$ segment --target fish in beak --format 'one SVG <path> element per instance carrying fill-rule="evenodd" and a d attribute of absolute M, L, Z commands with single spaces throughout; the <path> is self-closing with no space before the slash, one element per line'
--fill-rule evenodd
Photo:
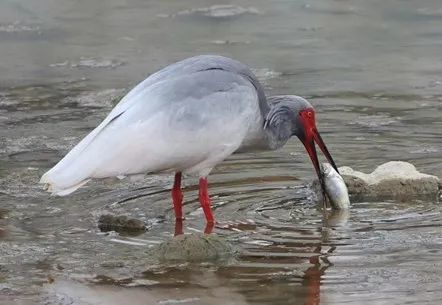
<path fill-rule="evenodd" d="M 305 147 L 308 154 L 312 162 L 319 179 L 322 189 L 325 195 L 325 187 L 324 178 L 321 172 L 320 164 L 318 158 L 316 150 L 315 143 L 317 144 L 324 155 L 333 168 L 339 173 L 339 172 L 335 163 L 316 127 L 315 116 L 315 112 L 313 108 L 308 108 L 301 111 L 300 114 L 300 124 L 298 133 L 298 137 L 301 141 Z"/>

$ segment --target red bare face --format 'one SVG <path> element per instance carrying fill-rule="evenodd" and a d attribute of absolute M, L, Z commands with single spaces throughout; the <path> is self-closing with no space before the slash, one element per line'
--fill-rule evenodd
<path fill-rule="evenodd" d="M 299 113 L 304 130 L 306 138 L 312 138 L 315 130 L 317 133 L 316 129 L 315 112 L 313 108 L 308 108 L 306 109 L 299 112 Z"/>

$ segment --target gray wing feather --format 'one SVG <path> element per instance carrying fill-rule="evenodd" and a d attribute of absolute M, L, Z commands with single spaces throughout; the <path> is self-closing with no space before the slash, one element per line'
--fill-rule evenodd
<path fill-rule="evenodd" d="M 158 82 L 171 78 L 179 77 L 201 71 L 218 69 L 238 74 L 250 81 L 257 91 L 258 95 L 260 109 L 264 117 L 266 115 L 269 109 L 263 89 L 253 72 L 245 65 L 235 60 L 226 57 L 214 55 L 199 55 L 181 61 L 168 66 L 150 76 L 130 91 L 113 110 L 109 115 L 110 120 L 125 111 L 131 105 L 130 101 L 145 90 L 150 86 Z"/>
<path fill-rule="evenodd" d="M 116 119 L 133 106 L 142 103 L 150 103 L 154 102 L 149 97 L 149 92 L 152 91 L 156 84 L 174 79 L 187 80 L 187 83 L 183 81 L 179 86 L 174 86 L 169 93 L 184 96 L 184 92 L 178 92 L 181 90 L 193 91 L 199 86 L 192 81 L 192 77 L 186 78 L 186 77 L 201 71 L 212 70 L 221 70 L 229 72 L 242 77 L 252 84 L 257 92 L 259 107 L 263 118 L 268 113 L 269 109 L 263 89 L 253 73 L 246 65 L 232 59 L 220 56 L 210 55 L 200 55 L 183 60 L 166 67 L 150 76 L 131 90 L 113 109 L 105 119 L 89 134 L 76 146 L 74 147 L 64 159 L 59 162 L 62 163 L 79 155 L 95 138 L 108 124 Z M 174 101 L 174 99 L 169 98 L 161 101 L 156 101 L 157 107 L 159 103 L 163 105 Z M 216 86 L 216 80 L 213 80 L 213 86 Z M 152 105 L 151 109 L 156 107 Z M 215 90 L 209 87 L 210 90 Z"/>

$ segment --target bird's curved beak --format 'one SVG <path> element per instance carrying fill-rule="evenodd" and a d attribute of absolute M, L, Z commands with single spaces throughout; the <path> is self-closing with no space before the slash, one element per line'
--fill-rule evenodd
<path fill-rule="evenodd" d="M 309 110 L 305 113 L 301 113 L 301 119 L 303 132 L 299 137 L 301 141 L 305 147 L 310 158 L 314 166 L 315 170 L 317 174 L 323 190 L 325 193 L 325 188 L 324 181 L 319 162 L 316 150 L 315 143 L 319 146 L 320 149 L 334 169 L 339 173 L 338 169 L 322 138 L 316 127 L 314 114 L 314 110 Z"/>
<path fill-rule="evenodd" d="M 316 128 L 311 131 L 311 135 L 307 136 L 302 142 L 306 149 L 309 156 L 320 179 L 322 177 L 318 158 L 315 145 L 315 141 L 319 147 L 322 152 L 325 156 L 328 161 L 337 172 L 339 173 L 338 169 L 322 138 Z"/>

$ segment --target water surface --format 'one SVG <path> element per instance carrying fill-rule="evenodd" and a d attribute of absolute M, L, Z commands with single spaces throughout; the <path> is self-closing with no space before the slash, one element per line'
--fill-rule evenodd
<path fill-rule="evenodd" d="M 280 151 L 233 156 L 216 168 L 210 178 L 215 214 L 222 227 L 215 230 L 241 250 L 237 259 L 218 265 L 153 265 L 145 249 L 170 237 L 175 229 L 169 194 L 172 178 L 168 176 L 150 176 L 139 182 L 108 180 L 92 182 L 68 198 L 49 197 L 37 184 L 40 175 L 53 165 L 103 118 L 125 92 L 148 75 L 166 65 L 189 56 L 212 53 L 230 56 L 250 65 L 264 84 L 268 94 L 295 94 L 308 97 L 318 110 L 318 127 L 339 166 L 346 165 L 368 172 L 388 160 L 410 161 L 423 172 L 442 176 L 441 104 L 442 100 L 442 10 L 438 0 L 414 1 L 395 0 L 381 1 L 238 1 L 234 3 L 198 1 L 50 1 L 7 0 L 0 3 L 0 249 L 0 300 L 2 304 L 71 304 L 124 304 L 436 304 L 442 302 L 441 283 L 441 208 L 437 202 L 356 202 L 349 213 L 332 214 L 326 222 L 305 184 L 315 177 L 312 166 L 296 138 Z M 100 233 L 96 226 L 98 216 L 105 212 L 129 215 L 146 221 L 151 229 L 137 237 Z M 204 230 L 204 218 L 197 201 L 196 180 L 188 177 L 185 181 L 185 232 Z"/>

